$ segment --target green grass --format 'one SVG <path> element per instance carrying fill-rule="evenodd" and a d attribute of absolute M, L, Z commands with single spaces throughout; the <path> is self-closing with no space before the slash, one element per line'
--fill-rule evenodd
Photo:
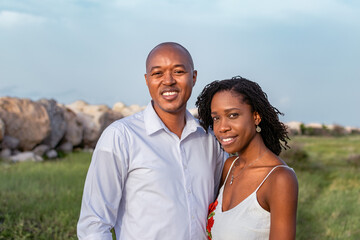
<path fill-rule="evenodd" d="M 347 160 L 350 155 L 355 154 L 360 154 L 360 136 L 349 136 L 340 138 L 328 137 L 298 137 L 294 138 L 291 144 L 301 144 L 303 148 L 309 155 L 309 159 L 305 166 L 297 167 L 296 163 L 293 165 L 297 174 L 299 185 L 298 221 L 297 228 L 297 239 L 360 239 L 360 170 L 357 166 L 350 164 Z"/>
<path fill-rule="evenodd" d="M 11 164 L 0 161 L 0 239 L 76 239 L 76 226 L 79 215 L 83 186 L 91 155 L 90 153 L 77 152 L 71 154 L 60 160 L 40 162 L 30 162 Z M 297 233 L 297 239 L 360 239 L 360 171 L 359 164 L 354 164 L 347 161 L 350 155 L 360 155 L 360 136 L 336 137 L 294 137 L 290 145 L 300 145 L 308 153 L 309 159 L 301 163 L 292 163 L 297 175 L 299 183 L 299 199 Z"/>
<path fill-rule="evenodd" d="M 76 225 L 80 209 L 83 185 L 90 159 L 90 153 L 73 153 L 61 160 L 40 162 L 27 162 L 16 164 L 11 164 L 1 163 L 0 168 L 0 239 L 76 239 Z"/>

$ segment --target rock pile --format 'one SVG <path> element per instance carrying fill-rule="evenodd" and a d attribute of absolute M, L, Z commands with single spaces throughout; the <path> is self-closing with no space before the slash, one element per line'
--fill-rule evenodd
<path fill-rule="evenodd" d="M 57 158 L 59 152 L 70 153 L 74 148 L 93 149 L 103 130 L 111 123 L 116 120 L 133 114 L 145 108 L 137 105 L 127 106 L 121 102 L 115 103 L 112 109 L 105 105 L 90 105 L 83 101 L 79 101 L 66 105 L 60 104 L 52 99 L 42 99 L 38 101 L 8 97 L 0 97 L 0 158 L 9 160 L 15 162 L 31 160 L 36 161 L 41 161 L 45 158 L 50 159 Z M 304 124 L 300 122 L 290 122 L 286 124 L 291 135 L 330 135 L 337 136 L 360 132 L 359 128 L 344 127 L 337 125 L 311 124 Z M 197 117 L 197 109 L 190 109 L 191 114 Z"/>
<path fill-rule="evenodd" d="M 90 105 L 83 101 L 77 101 L 68 105 L 59 104 L 54 99 L 42 99 L 38 101 L 8 97 L 0 97 L 0 158 L 8 159 L 14 162 L 30 160 L 41 161 L 45 158 L 51 159 L 57 157 L 59 151 L 67 153 L 72 151 L 74 147 L 93 149 L 103 130 L 111 123 L 116 120 L 134 113 L 145 108 L 137 105 L 133 105 L 128 107 L 121 103 L 115 103 L 113 110 L 105 105 Z"/>

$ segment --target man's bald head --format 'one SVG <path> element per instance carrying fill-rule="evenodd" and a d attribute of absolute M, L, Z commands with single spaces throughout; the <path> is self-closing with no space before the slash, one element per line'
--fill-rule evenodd
<path fill-rule="evenodd" d="M 162 48 L 173 48 L 177 50 L 183 51 L 187 56 L 190 64 L 192 68 L 193 71 L 194 69 L 194 64 L 191 55 L 187 49 L 181 45 L 175 42 L 165 42 L 159 44 L 152 49 L 148 55 L 146 61 L 146 69 L 147 69 L 149 62 L 150 59 L 155 52 L 156 54 L 156 51 Z"/>

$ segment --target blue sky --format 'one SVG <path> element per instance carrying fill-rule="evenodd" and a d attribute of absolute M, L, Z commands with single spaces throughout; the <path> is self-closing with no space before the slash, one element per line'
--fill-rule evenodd
<path fill-rule="evenodd" d="M 243 1 L 231 0 L 189 1 L 160 0 L 156 1 L 136 0 L 129 1 L 121 0 L 104 1 L 96 0 L 47 0 L 0 0 L 0 96 L 11 96 L 31 99 L 52 98 L 65 105 L 81 98 L 91 104 L 107 104 L 110 108 L 116 102 L 123 102 L 128 105 L 135 104 L 146 105 L 150 99 L 143 75 L 145 71 L 145 59 L 149 51 L 159 43 L 167 41 L 179 42 L 191 51 L 198 74 L 198 80 L 187 108 L 193 108 L 197 96 L 205 85 L 214 80 L 224 79 L 239 75 L 259 83 L 268 95 L 271 103 L 286 115 L 280 119 L 286 122 L 291 121 L 313 122 L 360 127 L 360 1 L 320 0 L 285 1 L 275 0 Z"/>

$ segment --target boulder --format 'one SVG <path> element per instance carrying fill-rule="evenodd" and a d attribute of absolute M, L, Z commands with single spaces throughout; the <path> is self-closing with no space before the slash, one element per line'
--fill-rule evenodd
<path fill-rule="evenodd" d="M 62 108 L 64 112 L 65 121 L 67 126 L 63 139 L 61 140 L 61 144 L 63 143 L 70 142 L 73 146 L 77 146 L 81 144 L 83 139 L 84 131 L 84 127 L 81 120 L 77 115 L 75 112 L 68 108 L 64 105 L 57 105 Z"/>
<path fill-rule="evenodd" d="M 127 107 L 124 103 L 120 102 L 118 102 L 114 104 L 112 109 L 113 111 L 121 113 L 124 117 L 129 116 L 133 114 L 143 110 L 146 107 L 141 107 L 138 105 L 134 104 Z"/>
<path fill-rule="evenodd" d="M 198 118 L 198 109 L 196 108 L 191 109 L 187 110 L 196 118 Z"/>
<path fill-rule="evenodd" d="M 47 154 L 45 154 L 48 159 L 54 159 L 58 157 L 58 153 L 53 149 L 50 150 L 45 153 Z"/>
<path fill-rule="evenodd" d="M 1 143 L 1 148 L 3 149 L 7 149 L 14 150 L 19 147 L 20 140 L 14 137 L 9 136 L 5 136 L 3 139 L 3 141 Z"/>
<path fill-rule="evenodd" d="M 103 130 L 110 124 L 114 121 L 123 117 L 121 113 L 114 111 L 105 105 L 90 105 L 82 101 L 78 101 L 73 103 L 66 106 L 75 112 L 84 127 L 83 144 L 85 147 L 94 148 Z"/>
<path fill-rule="evenodd" d="M 57 147 L 57 150 L 65 153 L 71 153 L 73 150 L 73 146 L 70 142 L 66 142 Z"/>
<path fill-rule="evenodd" d="M 0 153 L 0 158 L 5 159 L 9 159 L 11 155 L 11 150 L 7 148 L 5 149 L 3 149 Z"/>
<path fill-rule="evenodd" d="M 42 104 L 34 102 L 28 99 L 22 99 L 7 97 L 0 97 L 0 118 L 4 121 L 6 128 L 5 136 L 6 135 L 19 139 L 19 148 L 24 151 L 31 150 L 35 146 L 42 142 L 50 133 L 50 120 L 47 112 L 45 108 Z"/>
<path fill-rule="evenodd" d="M 114 104 L 112 110 L 118 112 L 122 113 L 121 112 L 126 108 L 126 105 L 125 104 L 121 102 L 118 102 Z"/>
<path fill-rule="evenodd" d="M 0 119 L 0 143 L 2 141 L 5 134 L 5 124 L 1 118 Z"/>
<path fill-rule="evenodd" d="M 35 147 L 32 151 L 33 151 L 35 155 L 42 156 L 44 156 L 46 152 L 50 149 L 50 146 L 45 144 L 41 144 L 41 145 Z"/>
<path fill-rule="evenodd" d="M 56 101 L 52 99 L 48 100 L 49 99 L 42 99 L 37 102 L 43 105 L 47 111 L 50 121 L 51 133 L 43 140 L 43 144 L 49 145 L 51 149 L 52 148 L 55 148 L 58 144 L 65 134 L 67 128 L 63 108 L 62 108 L 58 106 Z"/>

